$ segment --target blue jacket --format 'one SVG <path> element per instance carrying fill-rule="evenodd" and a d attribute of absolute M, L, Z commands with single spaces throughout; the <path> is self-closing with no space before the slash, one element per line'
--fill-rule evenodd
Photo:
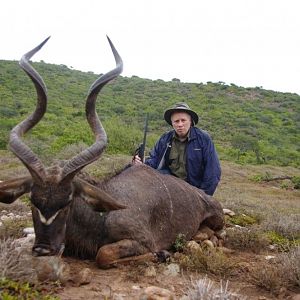
<path fill-rule="evenodd" d="M 186 151 L 186 161 L 187 182 L 196 187 L 203 190 L 207 195 L 213 195 L 220 180 L 221 176 L 221 169 L 219 159 L 212 140 L 208 133 L 196 127 L 191 127 L 189 139 Z M 174 134 L 174 129 L 161 136 L 150 153 L 150 157 L 144 162 L 153 168 L 160 170 L 168 170 L 168 159 L 171 147 L 172 138 Z"/>

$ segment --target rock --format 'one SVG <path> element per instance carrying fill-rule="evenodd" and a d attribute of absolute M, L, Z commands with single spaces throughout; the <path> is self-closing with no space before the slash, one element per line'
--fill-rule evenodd
<path fill-rule="evenodd" d="M 150 286 L 146 288 L 145 289 L 142 293 L 139 298 L 141 300 L 174 300 L 175 298 L 174 294 L 170 291 L 169 290 L 154 286 Z"/>
<path fill-rule="evenodd" d="M 266 258 L 265 259 L 269 261 L 269 260 L 273 260 L 277 257 L 276 256 L 268 255 L 264 257 Z"/>
<path fill-rule="evenodd" d="M 10 219 L 10 217 L 6 215 L 4 215 L 0 217 L 1 222 L 2 221 L 6 221 Z"/>
<path fill-rule="evenodd" d="M 208 235 L 207 233 L 199 232 L 193 237 L 193 240 L 198 241 L 203 241 L 207 239 L 209 239 Z"/>
<path fill-rule="evenodd" d="M 215 248 L 216 246 L 217 248 L 219 240 L 218 239 L 214 234 L 210 239 L 210 240 L 213 244 Z"/>
<path fill-rule="evenodd" d="M 235 253 L 235 250 L 230 249 L 225 247 L 218 247 L 218 249 L 217 250 L 224 253 L 225 254 L 231 254 Z"/>
<path fill-rule="evenodd" d="M 196 251 L 201 250 L 201 246 L 195 241 L 190 241 L 186 243 L 186 248 L 191 251 Z"/>
<path fill-rule="evenodd" d="M 49 281 L 59 281 L 63 283 L 64 283 L 70 280 L 70 270 L 69 266 L 64 263 L 61 257 L 53 256 L 43 256 L 45 257 L 40 256 L 42 257 L 37 257 L 33 258 L 34 266 L 35 272 L 36 270 L 38 280 L 42 282 Z"/>
<path fill-rule="evenodd" d="M 35 238 L 35 234 L 28 234 L 27 237 L 32 239 L 33 241 Z"/>
<path fill-rule="evenodd" d="M 85 285 L 90 283 L 92 279 L 92 271 L 88 268 L 84 268 L 72 279 L 76 286 L 78 286 Z"/>
<path fill-rule="evenodd" d="M 179 265 L 175 263 L 172 263 L 166 266 L 164 271 L 163 272 L 164 275 L 169 276 L 176 276 L 178 275 L 180 271 L 180 267 Z"/>
<path fill-rule="evenodd" d="M 269 245 L 268 247 L 270 251 L 274 251 L 277 250 L 277 246 L 272 244 L 273 245 Z"/>
<path fill-rule="evenodd" d="M 235 212 L 234 212 L 229 209 L 224 208 L 223 211 L 224 215 L 228 215 L 228 216 L 232 217 L 236 215 Z"/>
<path fill-rule="evenodd" d="M 297 294 L 295 295 L 290 299 L 293 300 L 300 300 L 300 294 Z"/>
<path fill-rule="evenodd" d="M 34 228 L 32 227 L 27 227 L 23 229 L 23 234 L 26 235 L 31 234 L 35 234 Z"/>
<path fill-rule="evenodd" d="M 236 225 L 235 223 L 234 228 L 242 230 L 246 229 L 246 230 L 248 229 L 244 227 L 237 224 Z"/>
<path fill-rule="evenodd" d="M 206 240 L 201 243 L 209 248 L 214 248 L 214 246 L 213 242 L 209 240 Z"/>

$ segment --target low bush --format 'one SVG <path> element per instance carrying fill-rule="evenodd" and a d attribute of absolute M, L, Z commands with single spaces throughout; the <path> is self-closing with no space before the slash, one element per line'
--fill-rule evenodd
<path fill-rule="evenodd" d="M 254 284 L 267 290 L 274 294 L 278 294 L 281 288 L 298 288 L 299 290 L 300 284 L 300 246 L 292 249 L 288 252 L 279 254 L 275 259 L 264 263 L 259 264 L 251 273 L 251 277 Z"/>
<path fill-rule="evenodd" d="M 5 278 L 1 278 L 0 281 L 0 299 L 5 300 L 17 300 L 21 299 L 32 300 L 59 300 L 59 298 L 51 295 L 43 295 L 43 293 L 35 286 L 28 283 L 24 283 L 15 281 Z"/>
<path fill-rule="evenodd" d="M 257 224 L 258 223 L 258 219 L 255 218 L 255 217 L 243 214 L 239 214 L 241 215 L 237 215 L 230 217 L 231 218 L 227 221 L 232 224 L 241 226 L 245 227 L 251 225 Z"/>
<path fill-rule="evenodd" d="M 264 249 L 269 245 L 269 241 L 264 235 L 258 228 L 253 228 L 249 229 L 245 228 L 230 228 L 228 229 L 227 230 L 227 235 L 225 244 L 227 247 L 239 250 L 250 251 L 256 253 L 258 253 Z"/>
<path fill-rule="evenodd" d="M 300 239 L 290 239 L 274 231 L 270 231 L 265 233 L 266 237 L 269 239 L 271 244 L 275 245 L 280 252 L 288 252 L 290 249 L 300 245 Z"/>
<path fill-rule="evenodd" d="M 176 259 L 180 266 L 184 269 L 202 272 L 219 276 L 223 278 L 229 277 L 233 271 L 236 266 L 236 264 L 231 260 L 223 253 L 214 249 L 205 248 L 201 249 L 194 249 L 192 250 L 185 248 L 184 251 L 177 256 Z"/>

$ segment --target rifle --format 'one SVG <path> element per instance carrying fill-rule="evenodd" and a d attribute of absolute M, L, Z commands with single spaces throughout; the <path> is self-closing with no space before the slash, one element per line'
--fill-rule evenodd
<path fill-rule="evenodd" d="M 148 113 L 145 118 L 144 129 L 144 134 L 143 141 L 135 151 L 135 155 L 138 155 L 143 163 L 144 163 L 145 158 L 145 154 L 146 140 L 148 128 Z"/>

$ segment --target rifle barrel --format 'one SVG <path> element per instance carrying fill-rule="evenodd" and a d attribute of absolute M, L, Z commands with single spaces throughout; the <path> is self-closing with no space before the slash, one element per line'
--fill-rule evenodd
<path fill-rule="evenodd" d="M 143 162 L 144 162 L 145 156 L 146 141 L 148 128 L 148 118 L 149 116 L 147 112 L 145 119 L 144 128 L 143 144 L 142 142 L 141 148 L 140 155 L 139 155 L 142 161 Z"/>

